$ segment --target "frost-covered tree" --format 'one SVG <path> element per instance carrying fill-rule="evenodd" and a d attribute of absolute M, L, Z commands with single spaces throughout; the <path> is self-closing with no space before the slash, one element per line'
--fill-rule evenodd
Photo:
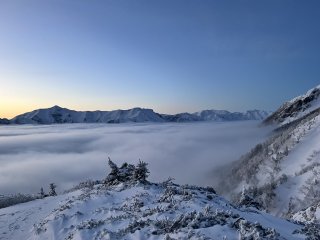
<path fill-rule="evenodd" d="M 117 175 L 119 171 L 119 170 L 117 166 L 110 158 L 109 156 L 108 159 L 108 165 L 109 165 L 111 169 L 111 173 L 109 174 L 113 175 Z"/>
<path fill-rule="evenodd" d="M 295 201 L 293 197 L 290 197 L 290 199 L 288 205 L 288 209 L 286 215 L 287 217 L 291 218 L 295 210 L 296 206 Z"/>
<path fill-rule="evenodd" d="M 136 167 L 134 173 L 134 179 L 138 181 L 145 182 L 149 174 L 149 171 L 147 167 L 148 164 L 147 163 L 140 160 L 139 161 L 139 162 Z"/>
<path fill-rule="evenodd" d="M 55 190 L 57 186 L 53 183 L 50 183 L 49 188 L 50 189 L 49 192 L 49 196 L 57 196 L 57 194 Z"/>
<path fill-rule="evenodd" d="M 109 185 L 113 185 L 117 184 L 121 182 L 129 182 L 133 180 L 134 180 L 134 178 L 135 166 L 131 164 L 125 163 L 119 168 L 114 162 L 112 162 L 110 158 L 109 159 L 108 163 L 111 169 L 111 171 L 107 176 L 104 182 L 105 184 Z"/>
<path fill-rule="evenodd" d="M 256 189 L 250 188 L 252 189 L 246 189 L 244 186 L 243 188 L 240 197 L 239 201 L 239 205 L 241 206 L 250 207 L 254 207 L 258 209 L 261 209 L 261 205 L 254 199 L 255 198 L 249 195 L 253 195 L 254 197 Z"/>
<path fill-rule="evenodd" d="M 119 169 L 117 165 L 109 158 L 111 157 L 108 157 L 108 164 L 111 169 L 111 171 L 107 176 L 104 182 L 107 184 L 113 183 L 114 182 L 118 180 L 119 180 Z"/>

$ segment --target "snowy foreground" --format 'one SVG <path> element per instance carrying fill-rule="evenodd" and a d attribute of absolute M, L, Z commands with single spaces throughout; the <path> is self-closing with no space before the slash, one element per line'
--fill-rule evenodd
<path fill-rule="evenodd" d="M 292 223 L 252 209 L 237 209 L 208 189 L 173 185 L 166 187 L 154 184 L 148 185 L 137 184 L 133 186 L 126 186 L 120 183 L 119 185 L 107 188 L 101 185 L 97 185 L 91 189 L 85 189 L 59 196 L 46 198 L 0 210 L 1 232 L 1 239 L 162 239 L 166 236 L 176 239 L 224 239 L 236 239 L 241 236 L 259 236 L 266 239 L 304 239 L 306 236 L 293 232 L 298 232 L 302 229 L 302 225 Z"/>
<path fill-rule="evenodd" d="M 265 213 L 254 208 L 236 207 L 223 198 L 215 194 L 214 188 L 208 187 L 204 188 L 187 185 L 182 186 L 174 184 L 169 180 L 158 184 L 141 181 L 133 180 L 136 175 L 125 175 L 126 181 L 117 181 L 111 172 L 106 181 L 95 184 L 87 184 L 86 186 L 59 196 L 45 198 L 6 208 L 0 210 L 0 239 L 147 239 L 306 239 L 306 228 L 302 223 L 284 220 Z M 126 171 L 127 167 L 122 167 L 116 172 Z M 127 165 L 129 170 L 132 166 L 134 172 L 134 165 Z"/>

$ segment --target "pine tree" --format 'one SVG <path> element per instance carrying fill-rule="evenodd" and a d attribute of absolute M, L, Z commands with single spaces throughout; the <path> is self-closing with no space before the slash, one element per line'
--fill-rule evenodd
<path fill-rule="evenodd" d="M 134 173 L 134 179 L 142 182 L 145 182 L 149 174 L 149 171 L 147 167 L 148 164 L 140 160 L 139 161 L 139 162 L 136 167 Z"/>
<path fill-rule="evenodd" d="M 57 194 L 55 190 L 57 186 L 53 183 L 50 183 L 49 188 L 50 189 L 49 192 L 49 196 L 57 196 Z"/>
<path fill-rule="evenodd" d="M 108 157 L 108 165 L 110 166 L 111 170 L 110 176 L 111 175 L 117 176 L 115 175 L 117 175 L 119 171 L 118 167 L 115 163 L 111 161 L 110 157 Z"/>
<path fill-rule="evenodd" d="M 108 157 L 108 164 L 111 169 L 111 171 L 107 176 L 104 182 L 106 184 L 110 184 L 115 182 L 119 180 L 119 169 L 115 163 Z"/>

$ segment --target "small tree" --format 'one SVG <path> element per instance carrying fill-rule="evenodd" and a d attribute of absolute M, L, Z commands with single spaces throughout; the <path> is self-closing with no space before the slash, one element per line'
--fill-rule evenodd
<path fill-rule="evenodd" d="M 39 194 L 41 199 L 45 198 L 46 196 L 45 191 L 44 193 L 43 187 L 41 187 L 40 192 Z"/>
<path fill-rule="evenodd" d="M 111 169 L 111 171 L 107 176 L 104 182 L 106 184 L 114 183 L 115 182 L 119 180 L 119 169 L 117 165 L 113 162 L 112 162 L 110 158 L 108 156 L 108 164 Z"/>
<path fill-rule="evenodd" d="M 49 196 L 57 196 L 57 194 L 55 190 L 57 186 L 53 183 L 50 183 L 49 188 L 50 189 L 49 192 Z"/>
<path fill-rule="evenodd" d="M 109 174 L 116 176 L 118 174 L 119 170 L 117 166 L 114 162 L 111 161 L 110 157 L 108 157 L 108 165 L 109 165 L 111 169 L 111 173 Z"/>
<path fill-rule="evenodd" d="M 139 162 L 136 167 L 134 173 L 134 179 L 142 182 L 145 182 L 149 174 L 149 171 L 147 167 L 148 164 L 147 163 L 140 160 L 139 161 Z"/>

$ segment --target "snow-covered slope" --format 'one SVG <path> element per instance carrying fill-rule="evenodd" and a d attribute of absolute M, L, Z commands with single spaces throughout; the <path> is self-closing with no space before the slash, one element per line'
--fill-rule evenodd
<path fill-rule="evenodd" d="M 85 187 L 54 197 L 48 197 L 6 208 L 0 210 L 0 239 L 84 239 L 179 239 L 305 239 L 308 235 L 302 230 L 307 227 L 302 223 L 292 222 L 275 217 L 251 207 L 237 207 L 231 204 L 223 198 L 217 195 L 213 189 L 186 185 L 182 186 L 174 184 L 169 180 L 158 184 L 148 182 L 144 180 L 138 182 L 136 172 L 132 175 L 125 175 L 135 167 L 131 165 L 123 165 L 120 169 L 113 164 L 112 171 L 103 183 L 84 185 Z M 117 173 L 128 178 L 122 182 L 120 177 L 114 177 Z"/>
<path fill-rule="evenodd" d="M 166 114 L 162 114 L 162 116 L 166 121 L 171 122 L 188 122 L 201 121 L 205 121 L 198 116 L 194 114 L 188 113 L 178 113 L 180 114 L 170 115 Z"/>
<path fill-rule="evenodd" d="M 320 85 L 310 90 L 305 94 L 297 97 L 285 103 L 275 112 L 267 118 L 265 119 L 264 123 L 266 124 L 270 124 L 274 123 L 283 125 L 287 123 L 291 122 L 302 117 L 310 112 L 319 108 L 320 108 Z"/>
<path fill-rule="evenodd" d="M 136 122 L 164 122 L 163 118 L 152 110 L 150 109 L 135 108 L 127 110 L 103 111 L 77 111 L 71 110 L 57 106 L 46 109 L 41 109 L 30 112 L 17 116 L 11 120 L 11 123 L 18 124 L 42 124 L 65 123 L 113 123 Z"/>
<path fill-rule="evenodd" d="M 233 113 L 226 111 L 208 110 L 192 114 L 190 113 L 181 113 L 173 115 L 165 114 L 158 114 L 151 109 L 135 108 L 127 110 L 101 111 L 76 111 L 56 106 L 46 109 L 40 109 L 19 115 L 9 121 L 13 124 L 45 124 L 68 123 L 114 123 L 137 122 L 181 122 L 204 121 L 224 121 L 247 120 L 263 120 L 269 113 L 265 111 L 256 110 L 248 111 L 244 113 L 239 113 L 237 112 Z"/>
<path fill-rule="evenodd" d="M 320 108 L 317 108 L 318 101 L 316 97 L 319 88 L 311 89 L 305 96 L 293 99 L 290 103 L 295 103 L 300 100 L 304 102 L 303 106 L 309 106 L 300 111 L 294 111 L 289 115 L 284 115 L 283 107 L 277 111 L 279 118 L 275 118 L 275 122 L 279 121 L 279 126 L 268 140 L 258 145 L 238 161 L 233 164 L 229 173 L 221 187 L 220 191 L 227 195 L 236 202 L 239 201 L 241 193 L 249 196 L 254 199 L 260 206 L 273 214 L 280 216 L 292 217 L 305 209 L 320 203 Z M 308 97 L 313 100 L 306 103 Z"/>

